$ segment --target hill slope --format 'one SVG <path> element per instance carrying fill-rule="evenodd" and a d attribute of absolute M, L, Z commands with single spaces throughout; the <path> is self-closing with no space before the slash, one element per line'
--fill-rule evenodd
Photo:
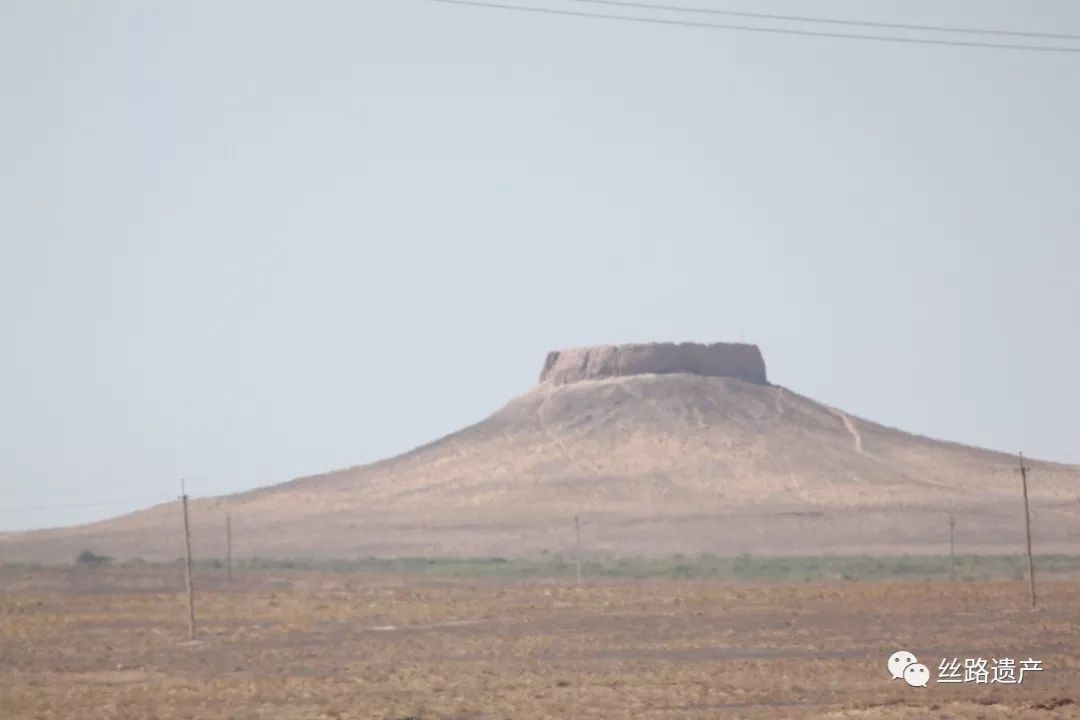
<path fill-rule="evenodd" d="M 588 350 L 549 357 L 541 383 L 480 423 L 396 458 L 237 495 L 196 501 L 191 507 L 196 555 L 222 557 L 222 515 L 232 513 L 237 555 L 271 557 L 349 557 L 373 555 L 519 555 L 566 551 L 573 546 L 573 515 L 581 515 L 586 548 L 627 554 L 712 553 L 921 553 L 947 550 L 946 512 L 955 511 L 958 548 L 965 552 L 1008 552 L 1023 545 L 1023 513 L 1015 456 L 910 435 L 852 416 L 772 384 L 740 353 L 738 373 L 751 379 L 724 376 L 729 368 L 682 361 L 616 352 L 616 356 Z M 182 554 L 178 508 L 170 504 L 84 527 L 0 535 L 0 559 L 68 562 L 83 547 L 122 558 L 173 559 Z M 1031 499 L 1037 551 L 1080 551 L 1080 468 L 1031 461 Z"/>

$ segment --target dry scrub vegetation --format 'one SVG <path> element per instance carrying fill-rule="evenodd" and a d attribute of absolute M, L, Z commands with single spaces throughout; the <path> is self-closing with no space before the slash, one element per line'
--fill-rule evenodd
<path fill-rule="evenodd" d="M 200 641 L 187 643 L 181 578 L 173 568 L 7 569 L 0 576 L 0 718 L 153 720 L 328 719 L 613 718 L 896 718 L 1080 718 L 1080 582 L 1046 583 L 1041 610 L 1030 612 L 1023 583 L 919 583 L 725 584 L 703 581 L 605 581 L 578 590 L 561 581 L 456 580 L 306 571 L 244 571 L 230 586 L 219 571 L 199 573 Z M 887 655 L 902 646 L 933 667 L 943 657 L 1036 657 L 1047 667 L 1018 686 L 936 684 L 918 690 L 887 678 Z"/>

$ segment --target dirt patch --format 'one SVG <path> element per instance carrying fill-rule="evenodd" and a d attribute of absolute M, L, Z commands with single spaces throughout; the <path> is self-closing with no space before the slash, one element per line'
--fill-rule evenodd
<path fill-rule="evenodd" d="M 200 642 L 187 644 L 183 595 L 149 594 L 138 589 L 123 593 L 123 577 L 116 578 L 108 593 L 57 592 L 56 587 L 23 582 L 18 593 L 0 591 L 0 707 L 4 718 L 108 717 L 123 720 L 350 719 L 573 718 L 832 718 L 881 720 L 920 717 L 991 720 L 1080 717 L 1074 698 L 1080 683 L 1080 649 L 1072 640 L 1080 629 L 1080 582 L 1046 583 L 1039 612 L 1028 611 L 1023 583 L 912 583 L 731 586 L 699 582 L 611 582 L 581 589 L 529 582 L 416 583 L 404 578 L 374 578 L 351 587 L 335 574 L 288 573 L 289 585 L 272 589 L 255 582 L 197 596 Z M 897 647 L 912 651 L 935 672 L 942 657 L 1037 657 L 1045 667 L 1018 685 L 939 684 L 919 690 L 889 679 L 884 662 Z"/>

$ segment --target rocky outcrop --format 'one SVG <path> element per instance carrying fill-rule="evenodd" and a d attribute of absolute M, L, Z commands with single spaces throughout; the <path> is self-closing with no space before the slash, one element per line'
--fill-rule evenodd
<path fill-rule="evenodd" d="M 702 376 L 729 377 L 757 384 L 768 384 L 763 357 L 757 345 L 736 343 L 652 343 L 644 344 L 610 345 L 568 349 L 549 352 L 539 381 L 562 385 L 584 380 L 635 375 L 681 373 Z"/>

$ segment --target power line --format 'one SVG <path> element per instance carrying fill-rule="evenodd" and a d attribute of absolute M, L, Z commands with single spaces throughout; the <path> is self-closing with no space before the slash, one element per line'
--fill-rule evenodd
<path fill-rule="evenodd" d="M 159 497 L 147 497 L 145 498 L 132 498 L 124 500 L 116 500 L 84 503 L 58 504 L 34 506 L 14 507 L 0 507 L 0 512 L 10 512 L 37 511 L 59 509 L 64 509 L 98 507 L 112 506 L 136 503 L 153 502 L 164 504 L 172 500 L 163 500 Z"/>
<path fill-rule="evenodd" d="M 577 2 L 601 5 L 687 13 L 815 23 L 847 26 L 970 34 L 980 34 L 1011 37 L 1080 40 L 1080 35 L 1076 34 L 1017 31 L 934 25 L 926 25 L 852 20 L 811 16 L 786 15 L 717 9 L 656 4 L 626 0 L 571 0 Z"/>
<path fill-rule="evenodd" d="M 554 8 L 504 4 L 496 2 L 483 2 L 479 0 L 428 0 L 428 1 L 455 5 L 572 17 L 711 29 L 753 32 L 784 35 L 861 40 L 909 44 L 985 48 L 1045 52 L 1080 53 L 1080 47 L 1046 46 L 922 38 L 911 38 L 881 35 L 802 30 L 657 18 L 651 18 L 602 13 L 590 13 Z"/>
<path fill-rule="evenodd" d="M 69 509 L 113 506 L 136 503 L 148 503 L 163 504 L 171 502 L 176 498 L 161 499 L 161 496 L 140 496 L 123 499 L 118 499 L 80 503 L 64 503 L 33 506 L 11 507 L 0 507 L 0 512 L 40 511 L 58 509 Z M 76 493 L 87 490 L 86 485 L 71 485 L 67 486 L 51 486 L 43 488 L 37 488 L 56 496 L 61 496 L 68 493 Z M 199 476 L 193 476 L 197 479 L 201 480 L 206 478 Z"/>

